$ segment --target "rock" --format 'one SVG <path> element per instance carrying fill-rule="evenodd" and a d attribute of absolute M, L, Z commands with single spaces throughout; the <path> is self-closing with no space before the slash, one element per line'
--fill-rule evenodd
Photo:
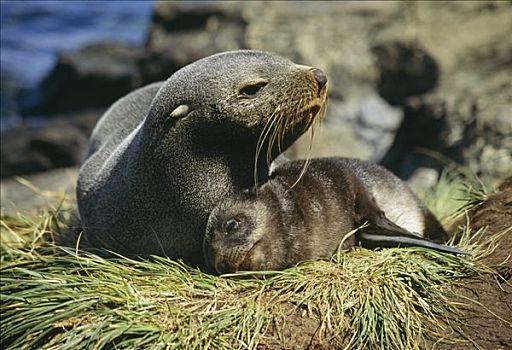
<path fill-rule="evenodd" d="M 24 111 L 28 113 L 53 114 L 80 110 L 84 108 L 106 107 L 136 87 L 137 71 L 137 61 L 143 52 L 141 48 L 114 43 L 97 43 L 86 46 L 74 53 L 61 53 L 55 67 L 43 81 L 40 88 L 41 94 L 41 102 L 39 107 L 32 111 Z"/>
<path fill-rule="evenodd" d="M 260 49 L 279 53 L 299 63 L 313 65 L 324 70 L 329 78 L 329 100 L 326 119 L 317 138 L 312 156 L 334 155 L 359 157 L 379 161 L 403 178 L 409 178 L 418 167 L 439 170 L 445 165 L 433 158 L 443 158 L 467 167 L 485 179 L 501 178 L 512 171 L 510 156 L 512 145 L 512 43 L 509 39 L 512 22 L 512 4 L 508 2 L 323 2 L 319 3 L 269 2 L 156 2 L 152 24 L 143 54 L 136 50 L 121 50 L 106 55 L 98 46 L 62 56 L 60 62 L 46 86 L 47 111 L 63 110 L 88 105 L 108 104 L 135 86 L 166 78 L 179 68 L 197 59 L 221 51 L 243 48 Z M 305 156 L 309 147 L 307 134 L 286 153 L 291 158 Z"/>
<path fill-rule="evenodd" d="M 242 4 L 238 2 L 157 2 L 154 9 L 153 22 L 147 42 L 145 55 L 139 60 L 140 84 L 166 79 L 176 70 L 196 60 L 218 52 L 246 48 L 244 37 L 246 23 L 242 14 Z"/>
<path fill-rule="evenodd" d="M 285 152 L 285 156 L 289 159 L 303 159 L 307 157 L 315 158 L 316 157 L 328 157 L 343 156 L 360 158 L 365 159 L 370 159 L 372 152 L 372 148 L 367 144 L 361 141 L 350 126 L 332 126 L 325 123 L 316 131 L 314 141 L 311 148 L 311 130 L 297 140 L 291 148 Z"/>
<path fill-rule="evenodd" d="M 19 107 L 16 102 L 20 94 L 21 86 L 18 84 L 16 84 L 8 72 L 2 72 L 0 79 L 0 108 L 1 116 L 0 114 L 2 129 L 12 127 L 12 125 L 16 125 L 20 121 L 20 117 L 18 111 Z"/>
<path fill-rule="evenodd" d="M 408 185 L 417 193 L 426 193 L 430 189 L 431 189 L 437 184 L 439 176 L 439 172 L 437 170 L 432 168 L 420 167 L 415 170 L 412 174 L 408 180 Z"/>
<path fill-rule="evenodd" d="M 403 117 L 403 113 L 400 109 L 391 107 L 381 98 L 377 95 L 371 95 L 360 100 L 360 104 L 357 116 L 357 125 L 356 132 L 367 144 L 371 145 L 373 149 L 370 159 L 377 161 L 381 159 L 392 143 L 395 136 L 396 131 L 401 124 Z"/>
<path fill-rule="evenodd" d="M 445 151 L 447 147 L 443 134 L 446 130 L 447 126 L 447 117 L 444 101 L 431 96 L 424 96 L 411 98 L 406 101 L 404 106 L 404 115 L 403 120 L 397 131 L 393 141 L 391 145 L 380 161 L 381 164 L 392 171 L 403 179 L 408 179 L 417 168 L 424 167 L 440 168 L 444 166 L 431 156 L 437 154 L 442 155 Z"/>
<path fill-rule="evenodd" d="M 35 128 L 20 127 L 2 132 L 1 143 L 1 151 L 0 173 L 1 179 L 17 175 L 23 175 L 46 171 L 51 169 L 72 166 L 80 163 L 87 140 L 94 125 L 102 112 L 98 111 L 91 111 L 72 116 L 58 117 L 49 121 L 45 127 Z"/>
<path fill-rule="evenodd" d="M 79 164 L 81 157 L 80 151 L 84 148 L 88 138 L 78 129 L 76 127 L 68 126 L 54 126 L 50 128 L 45 128 L 36 134 L 34 136 L 29 142 L 28 147 L 31 150 L 36 150 L 46 155 L 52 166 L 52 168 L 57 168 Z"/>
<path fill-rule="evenodd" d="M 403 117 L 401 109 L 391 107 L 377 95 L 371 95 L 366 98 L 361 100 L 359 109 L 358 118 L 359 122 L 365 127 L 370 128 L 375 128 L 385 130 L 395 131 L 399 126 Z"/>
<path fill-rule="evenodd" d="M 324 128 L 333 128 L 319 137 L 318 144 L 330 144 L 331 149 L 319 153 L 333 153 L 332 146 L 346 148 L 333 151 L 338 155 L 350 154 L 372 158 L 383 154 L 382 163 L 406 179 L 419 167 L 438 168 L 444 166 L 430 156 L 414 153 L 421 148 L 432 155 L 437 154 L 469 167 L 484 178 L 499 178 L 512 171 L 512 164 L 504 154 L 511 154 L 510 112 L 512 97 L 512 43 L 509 39 L 512 22 L 512 4 L 507 2 L 459 2 L 443 3 L 417 2 L 353 2 L 347 3 L 325 2 L 296 6 L 273 2 L 251 8 L 246 17 L 248 22 L 246 38 L 249 47 L 274 51 L 287 56 L 296 61 L 317 66 L 325 70 L 329 78 L 329 103 Z M 383 152 L 371 144 L 371 140 L 387 138 L 384 129 L 360 129 L 352 123 L 358 107 L 367 96 L 375 93 L 403 110 L 404 118 L 389 149 Z M 355 128 L 357 133 L 344 142 L 350 132 L 347 128 Z M 415 112 L 411 100 L 421 101 Z M 493 161 L 481 165 L 482 156 Z M 437 111 L 440 107 L 443 111 L 440 116 Z"/>
<path fill-rule="evenodd" d="M 413 43 L 397 42 L 388 42 L 386 43 L 380 43 L 372 47 L 371 50 L 375 57 L 375 61 L 379 72 L 379 76 L 376 87 L 378 92 L 385 100 L 394 105 L 402 104 L 405 99 L 412 96 L 423 94 L 434 89 L 438 81 L 439 69 L 437 63 L 428 52 Z"/>
<path fill-rule="evenodd" d="M 2 214 L 7 214 L 16 215 L 20 212 L 24 214 L 33 214 L 40 209 L 47 210 L 58 205 L 64 195 L 71 200 L 75 197 L 75 190 L 78 168 L 74 168 L 56 169 L 38 174 L 27 176 L 22 179 L 17 178 L 3 179 L 0 186 L 1 200 L 1 208 Z"/>

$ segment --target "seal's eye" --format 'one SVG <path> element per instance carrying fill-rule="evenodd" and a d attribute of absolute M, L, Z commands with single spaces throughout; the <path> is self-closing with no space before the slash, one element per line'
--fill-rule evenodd
<path fill-rule="evenodd" d="M 259 81 L 261 82 L 251 83 L 245 86 L 240 89 L 239 93 L 241 97 L 252 97 L 256 96 L 259 91 L 266 85 L 267 85 L 267 82 L 263 81 Z"/>
<path fill-rule="evenodd" d="M 231 234 L 239 227 L 239 223 L 236 219 L 232 218 L 233 219 L 229 219 L 226 223 L 226 234 Z"/>

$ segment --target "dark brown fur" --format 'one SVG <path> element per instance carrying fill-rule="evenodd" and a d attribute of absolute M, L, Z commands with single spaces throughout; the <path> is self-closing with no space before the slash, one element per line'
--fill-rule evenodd
<path fill-rule="evenodd" d="M 302 261 L 331 257 L 341 244 L 341 249 L 348 249 L 359 243 L 369 246 L 427 246 L 434 249 L 454 253 L 461 253 L 455 249 L 431 242 L 426 238 L 439 237 L 446 238 L 446 233 L 435 217 L 408 189 L 406 185 L 384 169 L 372 163 L 346 158 L 313 159 L 306 172 L 299 182 L 294 186 L 303 165 L 302 161 L 290 162 L 280 166 L 267 182 L 250 191 L 245 192 L 220 204 L 210 215 L 203 248 L 206 260 L 212 269 L 219 273 L 234 272 L 240 270 L 277 270 L 292 266 Z M 386 182 L 393 192 L 399 191 L 408 201 L 401 209 L 404 215 L 415 209 L 423 215 L 425 231 L 421 232 L 410 232 L 388 219 L 372 194 L 374 183 L 377 179 Z M 366 227 L 349 236 L 342 242 L 344 236 L 364 223 Z"/>

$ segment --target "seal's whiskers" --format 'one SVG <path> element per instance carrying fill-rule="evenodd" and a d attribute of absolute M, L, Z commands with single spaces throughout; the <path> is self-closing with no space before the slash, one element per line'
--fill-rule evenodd
<path fill-rule="evenodd" d="M 315 135 L 315 128 L 317 127 L 317 123 L 314 119 L 311 129 L 311 133 L 309 145 L 303 165 L 299 173 L 299 175 L 295 182 L 290 186 L 289 190 L 293 189 L 299 182 L 302 179 L 306 172 L 311 160 L 311 157 L 313 146 Z"/>
<path fill-rule="evenodd" d="M 311 132 L 309 145 L 303 166 L 296 181 L 290 186 L 289 190 L 296 186 L 299 181 L 301 180 L 306 172 L 311 160 L 312 151 L 316 134 L 316 130 L 320 128 L 323 118 L 325 114 L 325 101 L 320 104 L 320 108 L 316 114 L 314 114 L 310 117 L 311 123 Z M 308 112 L 311 113 L 313 112 Z"/>
<path fill-rule="evenodd" d="M 258 161 L 264 144 L 269 134 L 272 130 L 276 121 L 275 114 L 272 114 L 267 120 L 259 137 L 256 147 L 255 157 L 254 164 L 254 184 L 256 187 L 258 180 Z"/>

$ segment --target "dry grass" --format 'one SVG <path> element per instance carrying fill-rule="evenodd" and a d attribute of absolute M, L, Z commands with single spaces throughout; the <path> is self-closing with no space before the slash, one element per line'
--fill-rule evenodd
<path fill-rule="evenodd" d="M 427 339 L 449 333 L 447 329 L 457 322 L 457 305 L 450 299 L 451 288 L 468 277 L 493 272 L 477 262 L 494 243 L 476 244 L 470 229 L 465 230 L 458 246 L 472 253 L 472 257 L 453 256 L 422 248 L 370 250 L 356 249 L 348 253 L 338 253 L 329 261 L 308 262 L 280 272 L 241 273 L 219 277 L 208 275 L 175 261 L 159 257 L 143 260 L 134 260 L 122 257 L 108 260 L 92 254 L 54 246 L 51 241 L 58 232 L 61 218 L 69 213 L 61 207 L 34 218 L 2 216 L 1 279 L 1 348 L 11 349 L 54 348 L 65 349 L 142 348 L 155 349 L 176 348 L 199 349 L 253 349 L 263 343 L 289 345 L 293 340 L 282 338 L 290 316 L 316 319 L 318 326 L 311 343 L 350 349 L 424 348 Z"/>

